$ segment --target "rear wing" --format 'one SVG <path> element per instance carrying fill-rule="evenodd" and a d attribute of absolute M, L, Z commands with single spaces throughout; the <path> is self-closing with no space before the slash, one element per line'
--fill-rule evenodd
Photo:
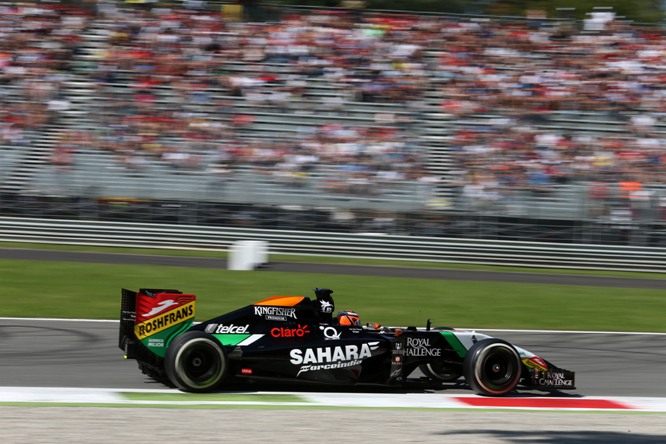
<path fill-rule="evenodd" d="M 178 290 L 158 289 L 141 289 L 137 292 L 122 288 L 120 317 L 119 340 L 119 347 L 124 353 L 126 358 L 133 359 L 155 366 L 160 366 L 168 345 L 172 338 L 190 328 L 194 321 L 196 296 L 192 294 L 184 294 Z"/>

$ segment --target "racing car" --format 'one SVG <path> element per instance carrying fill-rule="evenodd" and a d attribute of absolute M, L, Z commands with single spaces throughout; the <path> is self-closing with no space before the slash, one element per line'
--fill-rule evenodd
<path fill-rule="evenodd" d="M 433 328 L 429 319 L 424 327 L 387 327 L 376 324 L 361 324 L 355 313 L 341 312 L 336 317 L 332 289 L 316 288 L 313 298 L 302 296 L 273 296 L 203 322 L 195 323 L 195 295 L 167 289 L 122 290 L 119 346 L 127 359 L 135 359 L 143 373 L 160 382 L 187 392 L 208 392 L 245 383 L 288 383 L 293 385 L 318 384 L 347 387 L 369 385 L 405 387 L 410 384 L 441 388 L 450 383 L 464 381 L 475 393 L 487 396 L 502 396 L 520 388 L 543 390 L 566 390 L 575 388 L 575 373 L 557 366 L 533 353 L 503 340 L 473 331 L 441 327 Z"/>

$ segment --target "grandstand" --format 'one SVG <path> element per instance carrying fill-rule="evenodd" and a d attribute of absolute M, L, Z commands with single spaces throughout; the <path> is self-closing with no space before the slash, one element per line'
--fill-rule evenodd
<path fill-rule="evenodd" d="M 605 95 L 590 89 L 595 83 L 583 78 L 580 97 L 550 102 L 548 107 L 530 102 L 537 94 L 512 96 L 498 86 L 513 85 L 524 66 L 558 71 L 552 61 L 576 57 L 598 44 L 584 31 L 564 44 L 542 39 L 557 23 L 548 22 L 535 29 L 524 23 L 437 16 L 395 16 L 369 12 L 361 23 L 348 22 L 338 10 L 283 16 L 283 23 L 224 23 L 206 13 L 161 11 L 159 18 L 144 10 L 126 10 L 110 16 L 77 15 L 75 21 L 50 10 L 45 15 L 55 23 L 66 23 L 76 37 L 76 47 L 66 55 L 66 67 L 56 71 L 57 93 L 48 98 L 47 117 L 12 139 L 13 123 L 5 123 L 0 158 L 0 210 L 18 215 L 35 210 L 32 201 L 67 203 L 67 211 L 77 211 L 78 202 L 131 202 L 135 210 L 167 206 L 213 208 L 215 212 L 309 210 L 347 219 L 349 210 L 366 218 L 399 220 L 401 232 L 446 221 L 446 235 L 511 236 L 532 225 L 537 238 L 562 238 L 551 233 L 593 223 L 608 226 L 631 225 L 663 230 L 666 197 L 661 100 L 648 100 L 646 92 L 636 92 L 630 101 L 617 89 Z M 615 137 L 651 161 L 628 163 L 618 155 L 613 168 L 578 171 L 575 165 L 598 154 L 594 146 L 576 146 L 577 157 L 550 147 L 524 146 L 525 131 L 535 139 L 554 135 L 570 140 L 587 140 L 590 145 Z M 5 75 L 6 91 L 2 98 L 19 115 L 21 102 L 37 102 L 17 76 Z M 450 61 L 469 51 L 485 33 L 496 35 L 502 58 L 491 52 L 476 54 L 480 63 Z M 620 173 L 646 178 L 634 198 L 619 195 Z M 295 37 L 310 40 L 309 52 L 295 54 L 270 41 Z M 632 126 L 634 115 L 658 116 L 646 135 Z M 463 132 L 485 135 L 482 145 L 461 144 L 456 135 Z M 591 197 L 592 186 L 602 181 L 609 191 L 602 203 Z M 486 147 L 500 139 L 525 156 L 493 147 L 494 154 L 485 154 Z M 631 88 L 632 75 L 628 69 L 610 88 Z M 548 173 L 536 187 L 527 174 L 535 167 Z M 642 78 L 661 76 L 661 68 L 651 60 Z M 167 41 L 183 39 L 178 45 L 150 46 L 157 33 Z M 494 170 L 499 158 L 515 171 L 511 176 Z M 551 89 L 572 88 L 571 82 L 558 83 L 546 78 Z M 197 213 L 186 221 L 223 220 Z M 404 45 L 396 56 L 402 38 L 412 38 L 415 46 Z M 328 52 L 335 54 L 343 72 L 325 56 Z M 658 146 L 641 147 L 636 140 L 656 141 Z M 651 93 L 661 98 L 661 88 L 648 83 Z M 30 42 L 16 54 L 36 52 Z M 553 163 L 540 157 L 543 150 L 556 157 Z M 622 33 L 610 29 L 606 36 L 612 40 Z M 478 75 L 479 63 L 493 69 Z M 46 36 L 61 41 L 50 26 Z M 575 67 L 565 67 L 561 72 L 579 73 Z M 368 56 L 356 61 L 358 50 Z M 125 210 L 113 217 L 127 217 Z M 523 36 L 533 33 L 534 42 Z"/>

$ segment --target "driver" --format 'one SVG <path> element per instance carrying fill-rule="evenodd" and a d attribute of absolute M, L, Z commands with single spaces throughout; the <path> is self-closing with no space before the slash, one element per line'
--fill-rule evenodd
<path fill-rule="evenodd" d="M 360 317 L 355 311 L 349 310 L 339 311 L 337 316 L 338 324 L 342 326 L 353 326 L 360 327 L 362 326 Z"/>

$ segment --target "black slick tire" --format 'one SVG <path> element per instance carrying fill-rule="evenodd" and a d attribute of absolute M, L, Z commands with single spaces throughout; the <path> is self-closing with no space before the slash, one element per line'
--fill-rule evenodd
<path fill-rule="evenodd" d="M 493 338 L 483 340 L 476 343 L 469 349 L 464 362 L 464 374 L 466 382 L 475 393 L 487 396 L 502 396 L 514 390 L 521 378 L 522 372 L 522 362 L 516 349 L 508 342 Z"/>
<path fill-rule="evenodd" d="M 227 356 L 218 341 L 210 335 L 200 331 L 190 331 L 174 338 L 167 349 L 164 361 L 165 371 L 170 381 L 178 388 L 184 391 L 201 393 L 215 390 L 223 381 L 227 372 Z"/>

